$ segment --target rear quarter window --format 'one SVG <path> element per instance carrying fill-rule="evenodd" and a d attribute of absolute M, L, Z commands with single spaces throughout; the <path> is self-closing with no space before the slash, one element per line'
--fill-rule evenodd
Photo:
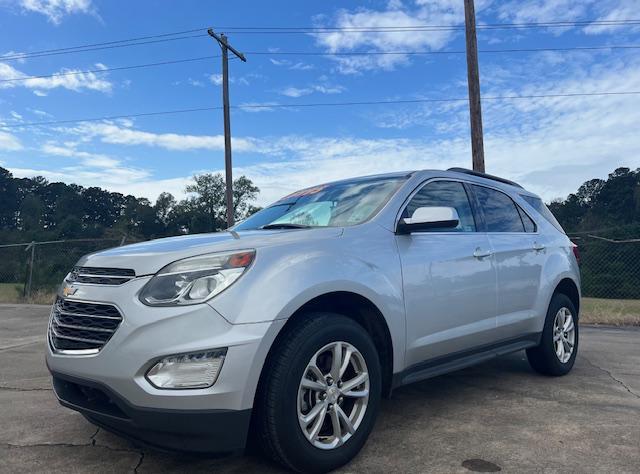
<path fill-rule="evenodd" d="M 563 228 L 551 212 L 543 202 L 540 198 L 532 196 L 526 195 L 519 195 L 558 230 L 563 233 L 565 233 Z"/>

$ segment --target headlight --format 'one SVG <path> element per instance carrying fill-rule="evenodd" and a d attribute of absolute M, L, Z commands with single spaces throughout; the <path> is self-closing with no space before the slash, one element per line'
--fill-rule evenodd
<path fill-rule="evenodd" d="M 164 267 L 149 281 L 140 294 L 140 299 L 144 304 L 154 306 L 164 306 L 187 305 L 201 303 L 206 301 L 218 294 L 235 282 L 251 264 L 255 256 L 255 250 L 208 254 L 179 260 Z"/>

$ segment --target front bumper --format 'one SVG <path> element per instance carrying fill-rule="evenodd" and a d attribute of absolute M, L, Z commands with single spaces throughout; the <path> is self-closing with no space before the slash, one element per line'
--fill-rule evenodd
<path fill-rule="evenodd" d="M 251 416 L 251 410 L 184 410 L 152 409 L 134 406 L 102 384 L 52 372 L 55 394 L 62 405 L 82 413 L 88 420 L 96 425 L 139 444 L 161 449 L 206 453 L 231 453 L 240 451 L 245 447 Z"/>
<path fill-rule="evenodd" d="M 71 300 L 115 305 L 122 316 L 122 322 L 111 338 L 96 354 L 82 355 L 56 352 L 48 343 L 46 362 L 53 376 L 56 394 L 62 405 L 79 411 L 93 423 L 132 439 L 157 447 L 202 452 L 226 452 L 243 449 L 257 384 L 269 349 L 284 321 L 233 325 L 208 304 L 169 308 L 154 308 L 143 305 L 136 296 L 149 278 L 139 278 L 119 286 L 80 285 Z M 206 351 L 227 347 L 227 354 L 216 382 L 210 388 L 171 390 L 154 388 L 145 377 L 146 372 L 159 358 L 177 354 Z"/>

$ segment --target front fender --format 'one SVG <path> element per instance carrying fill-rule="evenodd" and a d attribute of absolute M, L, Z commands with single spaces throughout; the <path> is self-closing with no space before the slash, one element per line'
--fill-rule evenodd
<path fill-rule="evenodd" d="M 392 233 L 383 231 L 367 233 L 361 232 L 348 238 L 327 239 L 321 243 L 315 242 L 312 250 L 303 244 L 293 244 L 286 247 L 270 247 L 257 250 L 254 266 L 237 283 L 208 303 L 232 324 L 244 324 L 269 321 L 286 320 L 308 301 L 325 294 L 335 292 L 351 292 L 368 299 L 379 309 L 385 319 L 394 344 L 394 364 L 404 361 L 405 322 L 400 264 Z"/>

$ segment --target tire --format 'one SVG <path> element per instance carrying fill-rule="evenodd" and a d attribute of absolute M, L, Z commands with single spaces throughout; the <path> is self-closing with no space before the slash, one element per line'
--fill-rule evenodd
<path fill-rule="evenodd" d="M 532 368 L 542 374 L 552 376 L 561 376 L 567 374 L 573 367 L 578 350 L 579 340 L 579 328 L 576 308 L 569 297 L 560 293 L 555 293 L 551 300 L 546 317 L 540 345 L 526 351 L 528 360 Z M 571 331 L 558 331 L 554 328 L 562 310 L 566 321 L 570 319 L 573 330 L 573 337 L 566 337 L 571 335 Z M 567 358 L 566 351 L 570 342 L 574 342 L 572 350 Z M 553 338 L 561 337 L 564 335 L 565 344 L 561 340 L 557 341 Z M 560 355 L 557 350 L 565 351 Z M 562 350 L 557 346 L 563 345 Z"/>
<path fill-rule="evenodd" d="M 283 335 L 263 370 L 263 377 L 256 401 L 256 426 L 263 451 L 277 462 L 294 471 L 318 473 L 333 470 L 347 463 L 355 457 L 364 445 L 374 425 L 378 413 L 381 394 L 381 371 L 377 351 L 369 335 L 363 327 L 347 317 L 333 313 L 308 313 Z M 349 363 L 342 379 L 334 382 L 323 379 L 324 388 L 304 388 L 301 384 L 303 376 L 312 384 L 321 380 L 319 375 L 325 375 L 333 360 L 334 348 L 345 359 L 352 347 L 356 349 L 349 358 Z M 311 416 L 311 408 L 319 408 L 319 415 L 310 422 L 305 435 L 299 416 Z M 313 428 L 324 412 L 322 406 L 327 409 L 326 421 L 316 439 Z M 345 432 L 345 439 L 342 443 L 337 437 L 330 438 L 326 433 L 336 433 L 333 413 L 338 421 L 339 433 Z M 353 433 L 349 433 L 340 411 L 350 418 L 355 429 Z M 368 398 L 363 396 L 367 387 L 367 381 L 349 388 L 357 380 L 363 380 L 365 371 L 368 376 Z M 320 373 L 308 367 L 312 359 L 316 359 Z M 328 444 L 331 439 L 338 444 L 334 447 L 327 448 Z M 338 400 L 339 386 L 346 389 Z M 328 346 L 331 348 L 318 354 Z"/>

